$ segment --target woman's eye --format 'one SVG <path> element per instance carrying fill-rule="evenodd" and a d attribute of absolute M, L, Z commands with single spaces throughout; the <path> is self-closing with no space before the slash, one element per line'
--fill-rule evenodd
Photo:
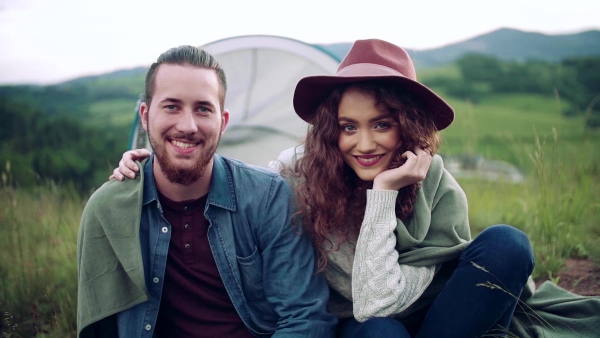
<path fill-rule="evenodd" d="M 343 125 L 342 127 L 342 131 L 346 132 L 350 132 L 356 130 L 356 128 L 354 126 L 350 125 Z"/>
<path fill-rule="evenodd" d="M 390 123 L 386 122 L 380 122 L 376 124 L 375 129 L 386 129 L 390 127 Z"/>

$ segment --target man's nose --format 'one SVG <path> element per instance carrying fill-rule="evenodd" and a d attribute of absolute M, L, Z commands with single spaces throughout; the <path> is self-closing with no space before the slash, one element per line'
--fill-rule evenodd
<path fill-rule="evenodd" d="M 184 133 L 188 134 L 192 134 L 198 132 L 198 128 L 193 112 L 186 109 L 177 117 L 178 119 L 176 126 L 177 130 Z"/>

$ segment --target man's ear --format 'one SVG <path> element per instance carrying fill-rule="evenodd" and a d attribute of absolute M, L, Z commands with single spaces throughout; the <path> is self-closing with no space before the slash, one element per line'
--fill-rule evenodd
<path fill-rule="evenodd" d="M 139 111 L 139 115 L 142 122 L 143 127 L 148 133 L 147 118 L 149 107 L 146 102 L 142 102 L 140 105 Z"/>
<path fill-rule="evenodd" d="M 229 119 L 229 111 L 226 109 L 225 108 L 222 112 L 222 121 L 221 132 L 221 136 L 222 136 L 226 129 Z"/>

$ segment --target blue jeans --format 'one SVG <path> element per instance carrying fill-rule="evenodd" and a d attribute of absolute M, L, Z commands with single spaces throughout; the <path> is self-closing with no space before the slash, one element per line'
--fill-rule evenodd
<path fill-rule="evenodd" d="M 534 257 L 528 237 L 522 231 L 507 225 L 496 225 L 487 228 L 479 234 L 461 255 L 456 268 L 445 286 L 427 311 L 416 336 L 420 338 L 439 337 L 480 337 L 485 334 L 496 337 L 501 336 L 508 332 L 511 319 L 521 293 L 534 267 Z M 388 337 L 411 338 L 409 332 L 400 321 L 390 318 L 372 318 L 363 323 L 358 322 L 353 318 L 341 320 L 338 329 L 338 337 L 372 337 L 381 338 Z"/>

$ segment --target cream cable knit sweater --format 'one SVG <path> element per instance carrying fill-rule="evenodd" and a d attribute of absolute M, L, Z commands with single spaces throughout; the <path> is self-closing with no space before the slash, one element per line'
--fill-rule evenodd
<path fill-rule="evenodd" d="M 378 190 L 368 190 L 366 211 L 359 235 L 355 253 L 352 274 L 352 293 L 354 317 L 361 322 L 373 317 L 384 317 L 399 313 L 406 309 L 419 298 L 432 281 L 436 270 L 436 266 L 416 267 L 398 263 L 398 253 L 395 248 L 396 238 L 394 231 L 397 225 L 397 221 L 394 208 L 398 191 Z"/>

